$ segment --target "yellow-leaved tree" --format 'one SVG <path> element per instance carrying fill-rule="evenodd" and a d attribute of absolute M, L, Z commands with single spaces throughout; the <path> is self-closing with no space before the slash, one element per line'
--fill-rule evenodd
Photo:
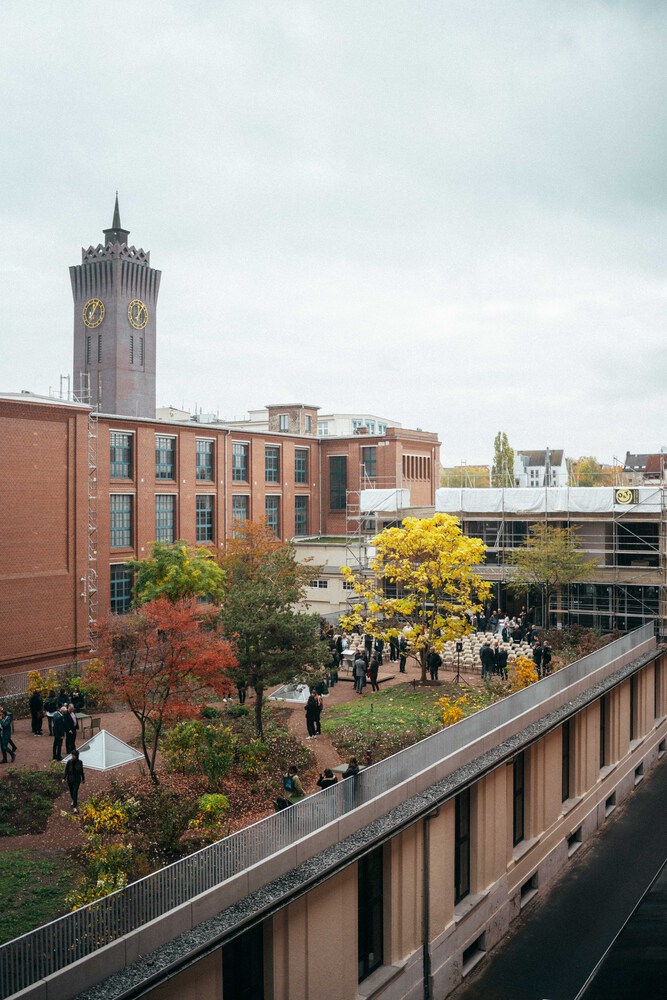
<path fill-rule="evenodd" d="M 478 610 L 490 592 L 490 585 L 474 571 L 484 560 L 485 546 L 481 540 L 464 536 L 457 518 L 443 513 L 426 519 L 406 518 L 400 527 L 387 528 L 372 540 L 376 553 L 370 564 L 371 573 L 355 572 L 344 566 L 342 572 L 361 599 L 351 612 L 340 619 L 344 629 L 359 627 L 369 634 L 386 640 L 404 634 L 412 652 L 420 662 L 422 683 L 426 682 L 427 658 L 431 645 L 440 653 L 446 642 L 471 631 L 472 627 L 466 612 Z"/>

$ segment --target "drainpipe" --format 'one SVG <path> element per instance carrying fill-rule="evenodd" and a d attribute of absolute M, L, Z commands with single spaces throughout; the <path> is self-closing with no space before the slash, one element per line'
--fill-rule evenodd
<path fill-rule="evenodd" d="M 430 849 L 430 820 L 436 818 L 440 815 L 441 808 L 439 807 L 424 817 L 423 828 L 423 843 L 422 847 L 423 861 L 423 887 L 422 896 L 423 900 L 422 915 L 422 942 L 423 964 L 423 994 L 424 1000 L 431 1000 L 431 963 L 429 943 L 430 935 L 430 867 L 429 863 Z"/>

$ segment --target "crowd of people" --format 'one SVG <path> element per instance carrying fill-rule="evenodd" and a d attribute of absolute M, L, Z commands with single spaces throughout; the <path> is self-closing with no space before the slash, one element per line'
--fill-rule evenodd
<path fill-rule="evenodd" d="M 79 728 L 78 713 L 83 712 L 84 700 L 77 688 L 70 693 L 63 686 L 57 694 L 55 690 L 50 690 L 44 699 L 41 689 L 35 689 L 30 696 L 29 701 L 32 734 L 36 736 L 44 736 L 44 718 L 48 726 L 48 734 L 52 739 L 52 759 L 59 762 L 63 760 L 63 741 L 65 754 L 69 758 L 66 763 L 63 778 L 70 792 L 73 813 L 78 813 L 78 793 L 81 784 L 85 782 L 84 770 L 76 745 L 76 739 Z M 6 742 L 3 734 L 1 742 L 4 763 L 8 749 L 14 761 L 17 748 Z M 6 715 L 0 719 L 0 727 L 4 735 L 4 722 Z M 11 717 L 9 723 L 9 731 L 11 734 Z"/>

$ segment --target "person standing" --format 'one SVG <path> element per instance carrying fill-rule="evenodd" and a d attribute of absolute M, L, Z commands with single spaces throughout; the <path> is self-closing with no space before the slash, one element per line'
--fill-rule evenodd
<path fill-rule="evenodd" d="M 237 684 L 237 691 L 239 699 L 239 704 L 243 706 L 246 700 L 247 690 L 247 684 L 245 679 L 240 679 Z"/>
<path fill-rule="evenodd" d="M 314 686 L 310 690 L 309 697 L 304 709 L 306 716 L 306 721 L 308 736 L 309 740 L 317 735 L 318 706 L 317 701 L 318 697 Z"/>
<path fill-rule="evenodd" d="M 508 663 L 508 652 L 506 647 L 499 645 L 494 653 L 496 671 L 501 678 L 507 680 L 508 676 L 508 671 L 507 667 Z"/>
<path fill-rule="evenodd" d="M 29 700 L 29 706 L 31 714 L 31 721 L 32 733 L 36 735 L 42 735 L 43 715 L 43 709 L 44 703 L 40 689 L 36 689 L 31 696 Z"/>
<path fill-rule="evenodd" d="M 442 664 L 442 659 L 439 653 L 436 651 L 434 646 L 431 646 L 427 658 L 427 664 L 431 680 L 438 680 L 439 669 Z"/>
<path fill-rule="evenodd" d="M 494 653 L 489 640 L 487 639 L 482 646 L 479 652 L 481 663 L 481 675 L 483 680 L 492 676 L 494 667 Z"/>
<path fill-rule="evenodd" d="M 390 661 L 394 662 L 399 659 L 399 641 L 397 636 L 390 636 L 389 644 L 390 648 Z"/>
<path fill-rule="evenodd" d="M 550 665 L 552 657 L 552 649 L 545 640 L 542 645 L 542 673 L 544 677 L 551 673 Z"/>
<path fill-rule="evenodd" d="M 0 749 L 2 753 L 2 763 L 8 763 L 7 755 L 8 751 L 14 763 L 16 747 L 12 738 L 12 721 L 11 717 L 4 706 L 0 706 Z"/>
<path fill-rule="evenodd" d="M 65 733 L 65 724 L 60 710 L 57 707 L 53 714 L 52 720 L 53 732 L 53 749 L 52 754 L 54 760 L 62 761 L 62 744 Z"/>
<path fill-rule="evenodd" d="M 369 670 L 369 674 L 372 692 L 379 691 L 378 677 L 379 667 L 377 656 L 373 656 L 370 663 Z"/>
<path fill-rule="evenodd" d="M 358 651 L 357 656 L 354 662 L 354 675 L 355 691 L 359 694 L 363 694 L 363 687 L 365 686 L 366 672 L 366 661 L 360 651 Z"/>
<path fill-rule="evenodd" d="M 405 636 L 401 636 L 399 643 L 399 671 L 406 674 L 406 661 L 408 650 L 408 642 Z"/>
<path fill-rule="evenodd" d="M 66 754 L 72 754 L 76 747 L 76 731 L 78 727 L 78 722 L 74 710 L 73 704 L 69 704 L 66 708 L 61 709 L 61 713 L 65 730 L 65 746 Z"/>
<path fill-rule="evenodd" d="M 64 780 L 68 786 L 71 798 L 73 813 L 78 814 L 78 794 L 80 785 L 85 782 L 85 778 L 83 765 L 80 760 L 78 750 L 73 749 L 70 759 L 66 762 L 65 769 Z"/>
<path fill-rule="evenodd" d="M 538 677 L 542 678 L 542 666 L 543 650 L 541 642 L 538 638 L 533 649 L 533 660 L 537 671 Z"/>

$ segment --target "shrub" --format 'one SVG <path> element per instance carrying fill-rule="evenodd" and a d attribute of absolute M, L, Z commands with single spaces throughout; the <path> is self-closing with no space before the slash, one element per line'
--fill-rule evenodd
<path fill-rule="evenodd" d="M 513 663 L 510 663 L 508 670 L 510 687 L 512 692 L 516 692 L 538 681 L 538 675 L 536 667 L 533 661 L 523 656 L 519 656 Z"/>
<path fill-rule="evenodd" d="M 100 660 L 95 659 L 90 661 L 84 674 L 68 676 L 68 687 L 70 691 L 77 688 L 83 696 L 86 708 L 97 710 L 103 710 L 109 707 L 111 693 L 104 677 L 103 666 Z"/>
<path fill-rule="evenodd" d="M 223 836 L 225 831 L 224 824 L 226 814 L 229 808 L 229 801 L 225 795 L 212 793 L 201 795 L 197 803 L 197 814 L 190 822 L 190 827 L 211 836 L 218 838 Z"/>
<path fill-rule="evenodd" d="M 39 690 L 44 694 L 52 690 L 57 691 L 61 685 L 61 674 L 52 667 L 42 673 L 38 670 L 34 670 L 28 671 L 26 682 L 26 697 L 28 700 L 35 690 Z"/>
<path fill-rule="evenodd" d="M 53 802 L 63 793 L 62 770 L 56 766 L 46 771 L 26 771 L 9 768 L 4 774 L 2 785 L 2 808 L 0 812 L 0 837 L 44 832 L 53 808 Z"/>
<path fill-rule="evenodd" d="M 199 720 L 189 720 L 180 723 L 167 732 L 162 742 L 162 754 L 171 770 L 193 775 L 204 775 L 212 785 L 217 785 L 230 770 L 235 758 L 236 741 L 232 732 L 228 727 L 212 725 Z"/>
<path fill-rule="evenodd" d="M 249 715 L 249 709 L 244 705 L 230 704 L 227 709 L 227 715 L 232 718 L 241 718 Z"/>
<path fill-rule="evenodd" d="M 441 713 L 443 723 L 445 727 L 452 725 L 464 718 L 466 714 L 465 709 L 468 699 L 464 694 L 455 701 L 446 697 L 440 698 L 436 704 Z"/>

